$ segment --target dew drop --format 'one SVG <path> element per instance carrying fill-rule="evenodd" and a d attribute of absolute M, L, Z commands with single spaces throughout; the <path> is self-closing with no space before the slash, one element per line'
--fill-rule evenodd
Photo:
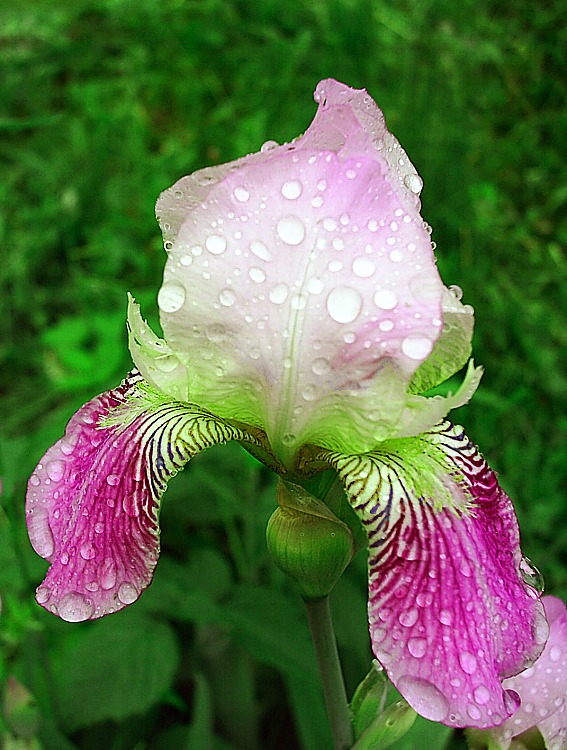
<path fill-rule="evenodd" d="M 272 255 L 270 251 L 266 245 L 262 242 L 258 240 L 253 240 L 249 246 L 251 251 L 255 256 L 264 261 L 268 262 L 272 260 Z"/>
<path fill-rule="evenodd" d="M 298 294 L 291 297 L 291 307 L 296 310 L 301 310 L 305 308 L 307 303 L 306 297 L 302 294 Z"/>
<path fill-rule="evenodd" d="M 36 601 L 41 605 L 45 604 L 51 595 L 51 591 L 46 585 L 42 585 L 37 588 L 36 593 Z"/>
<path fill-rule="evenodd" d="M 396 307 L 398 301 L 397 297 L 395 293 L 389 290 L 382 289 L 377 291 L 374 296 L 374 302 L 376 305 L 378 307 L 385 310 L 390 310 Z"/>
<path fill-rule="evenodd" d="M 399 620 L 400 624 L 406 627 L 410 627 L 415 624 L 418 618 L 418 611 L 415 609 L 411 609 L 403 612 L 399 615 Z"/>
<path fill-rule="evenodd" d="M 423 187 L 423 180 L 418 174 L 414 173 L 409 173 L 404 176 L 404 182 L 405 186 L 415 194 L 419 194 Z"/>
<path fill-rule="evenodd" d="M 63 552 L 60 557 L 60 561 L 63 565 L 67 565 L 69 562 L 69 555 L 67 552 Z"/>
<path fill-rule="evenodd" d="M 285 198 L 291 200 L 298 198 L 301 194 L 303 188 L 301 182 L 295 180 L 285 182 L 282 186 L 282 193 Z"/>
<path fill-rule="evenodd" d="M 249 269 L 249 276 L 252 281 L 256 283 L 261 283 L 265 281 L 266 277 L 265 272 L 261 269 L 257 267 L 253 267 Z"/>
<path fill-rule="evenodd" d="M 277 284 L 269 293 L 269 298 L 271 302 L 278 305 L 283 303 L 287 299 L 288 293 L 288 288 L 286 284 Z"/>
<path fill-rule="evenodd" d="M 303 223 L 298 217 L 292 216 L 289 216 L 282 218 L 277 222 L 276 229 L 279 238 L 288 245 L 295 246 L 299 245 L 303 240 L 305 236 L 305 228 Z"/>
<path fill-rule="evenodd" d="M 63 477 L 65 472 L 65 462 L 61 460 L 56 459 L 49 462 L 46 467 L 47 474 L 52 481 L 56 482 L 60 481 Z"/>
<path fill-rule="evenodd" d="M 135 517 L 139 516 L 140 512 L 140 508 L 138 500 L 135 495 L 128 495 L 123 499 L 122 506 L 124 511 L 131 517 Z"/>
<path fill-rule="evenodd" d="M 32 475 L 29 481 L 31 485 L 36 487 L 40 485 L 40 483 L 41 483 L 39 478 L 36 474 L 32 474 Z"/>
<path fill-rule="evenodd" d="M 480 718 L 482 714 L 478 707 L 473 704 L 469 704 L 467 707 L 467 712 L 471 719 L 475 721 L 476 721 Z"/>
<path fill-rule="evenodd" d="M 58 605 L 58 612 L 60 617 L 67 622 L 80 622 L 88 619 L 92 616 L 94 609 L 92 603 L 85 599 L 82 594 L 75 592 L 71 592 L 62 598 Z"/>
<path fill-rule="evenodd" d="M 233 193 L 235 198 L 240 202 L 244 203 L 249 200 L 250 195 L 247 189 L 242 186 L 239 186 L 234 189 Z"/>
<path fill-rule="evenodd" d="M 219 235 L 210 235 L 206 240 L 205 244 L 207 249 L 211 254 L 216 255 L 222 254 L 226 250 L 227 244 L 226 240 L 223 236 Z"/>
<path fill-rule="evenodd" d="M 401 262 L 403 259 L 403 253 L 399 250 L 394 250 L 390 252 L 389 257 L 392 262 L 397 263 Z"/>
<path fill-rule="evenodd" d="M 473 694 L 475 700 L 478 704 L 483 705 L 489 701 L 490 697 L 490 693 L 488 689 L 483 685 L 476 687 Z"/>
<path fill-rule="evenodd" d="M 416 658 L 421 658 L 425 655 L 427 647 L 427 641 L 423 638 L 411 638 L 408 642 L 408 649 L 410 654 Z"/>
<path fill-rule="evenodd" d="M 119 484 L 120 480 L 120 476 L 112 473 L 107 476 L 106 480 L 107 484 L 111 486 L 115 486 Z"/>
<path fill-rule="evenodd" d="M 555 663 L 557 662 L 561 659 L 562 653 L 561 647 L 558 645 L 554 645 L 550 650 L 549 655 L 549 660 Z"/>
<path fill-rule="evenodd" d="M 312 364 L 312 370 L 314 374 L 318 375 L 322 375 L 328 372 L 330 368 L 329 361 L 325 358 L 317 358 Z"/>
<path fill-rule="evenodd" d="M 318 208 L 322 206 L 324 201 L 323 200 L 322 196 L 318 195 L 312 199 L 311 204 L 313 207 Z"/>
<path fill-rule="evenodd" d="M 328 267 L 329 271 L 334 273 L 342 270 L 343 266 L 342 262 L 338 260 L 332 260 L 328 265 Z"/>
<path fill-rule="evenodd" d="M 446 698 L 440 690 L 427 680 L 418 677 L 408 676 L 402 676 L 399 681 L 397 686 L 400 692 L 412 707 L 423 717 L 432 721 L 439 722 L 443 721 L 447 716 L 449 709 L 449 704 Z"/>
<path fill-rule="evenodd" d="M 316 386 L 311 385 L 307 385 L 303 390 L 302 395 L 305 401 L 312 401 L 316 398 L 317 392 Z"/>
<path fill-rule="evenodd" d="M 80 551 L 81 557 L 86 560 L 89 560 L 94 558 L 96 554 L 96 551 L 94 547 L 91 542 L 86 542 L 81 546 Z"/>
<path fill-rule="evenodd" d="M 186 254 L 180 257 L 180 261 L 181 265 L 185 266 L 189 266 L 191 265 L 193 260 L 191 256 Z"/>
<path fill-rule="evenodd" d="M 116 565 L 113 560 L 109 559 L 102 564 L 100 571 L 99 580 L 101 585 L 104 590 L 110 590 L 116 585 Z"/>
<path fill-rule="evenodd" d="M 459 661 L 462 668 L 465 673 L 470 674 L 474 674 L 477 669 L 477 661 L 476 657 L 472 654 L 468 652 L 462 652 L 459 656 Z"/>
<path fill-rule="evenodd" d="M 418 360 L 423 360 L 431 352 L 433 344 L 428 338 L 421 336 L 409 336 L 404 339 L 402 343 L 402 350 L 405 355 L 411 359 Z"/>
<path fill-rule="evenodd" d="M 127 582 L 123 582 L 120 586 L 118 590 L 118 598 L 123 604 L 128 605 L 134 602 L 138 597 L 138 592 L 134 585 Z"/>
<path fill-rule="evenodd" d="M 520 573 L 524 582 L 533 588 L 539 593 L 544 592 L 544 580 L 542 575 L 538 569 L 536 568 L 528 557 L 524 556 L 520 563 Z"/>
<path fill-rule="evenodd" d="M 185 289 L 180 283 L 174 282 L 165 282 L 159 291 L 157 300 L 159 308 L 166 313 L 172 313 L 177 311 L 184 305 L 186 293 Z"/>
<path fill-rule="evenodd" d="M 447 610 L 442 609 L 439 613 L 439 621 L 443 624 L 448 626 L 452 625 L 453 619 L 451 612 Z"/>
<path fill-rule="evenodd" d="M 349 323 L 354 321 L 358 316 L 361 310 L 362 304 L 362 297 L 358 291 L 349 287 L 338 287 L 332 290 L 327 299 L 327 309 L 332 319 L 339 323 Z"/>
<path fill-rule="evenodd" d="M 269 140 L 262 144 L 261 148 L 261 152 L 265 152 L 270 151 L 279 146 L 278 142 L 274 140 Z"/>
<path fill-rule="evenodd" d="M 369 258 L 365 257 L 358 257 L 353 260 L 352 267 L 353 273 L 357 276 L 361 278 L 368 278 L 372 276 L 375 272 L 376 268 L 375 264 Z"/>
<path fill-rule="evenodd" d="M 234 292 L 230 289 L 225 288 L 220 292 L 219 296 L 219 300 L 222 305 L 226 307 L 230 307 L 234 304 L 236 300 L 236 296 Z"/>
<path fill-rule="evenodd" d="M 383 319 L 385 320 L 380 321 L 379 326 L 380 330 L 386 332 L 390 331 L 394 328 L 394 324 L 392 320 L 388 319 Z"/>
<path fill-rule="evenodd" d="M 172 372 L 179 364 L 179 359 L 174 355 L 163 355 L 155 358 L 154 363 L 156 368 L 163 372 Z"/>
<path fill-rule="evenodd" d="M 323 291 L 324 285 L 320 279 L 316 278 L 311 278 L 307 285 L 307 291 L 311 294 L 318 295 Z"/>
<path fill-rule="evenodd" d="M 101 522 L 99 522 L 95 524 L 94 529 L 97 534 L 103 533 L 105 528 L 103 523 Z"/>
<path fill-rule="evenodd" d="M 448 287 L 449 290 L 457 300 L 461 300 L 463 296 L 463 290 L 457 285 L 452 285 Z"/>
<path fill-rule="evenodd" d="M 54 549 L 54 538 L 49 523 L 47 510 L 41 506 L 35 506 L 33 514 L 29 514 L 27 518 L 27 523 L 30 535 L 33 541 L 33 546 L 38 555 L 48 560 L 53 555 Z"/>

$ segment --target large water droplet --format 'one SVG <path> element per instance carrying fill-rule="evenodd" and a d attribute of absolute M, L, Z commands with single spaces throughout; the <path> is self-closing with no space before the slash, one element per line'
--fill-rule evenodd
<path fill-rule="evenodd" d="M 280 239 L 287 244 L 294 246 L 299 245 L 303 240 L 305 236 L 305 228 L 303 223 L 298 217 L 292 216 L 288 216 L 281 219 L 277 222 L 276 230 Z"/>
<path fill-rule="evenodd" d="M 411 627 L 417 622 L 419 612 L 415 609 L 411 609 L 403 612 L 399 615 L 399 620 L 400 624 L 406 627 Z"/>
<path fill-rule="evenodd" d="M 81 557 L 86 560 L 89 560 L 94 558 L 96 554 L 96 550 L 91 542 L 86 542 L 81 546 L 80 551 Z"/>
<path fill-rule="evenodd" d="M 122 506 L 124 511 L 131 517 L 135 517 L 139 516 L 140 512 L 140 504 L 138 499 L 135 494 L 129 494 L 123 498 Z"/>
<path fill-rule="evenodd" d="M 303 189 L 301 182 L 295 180 L 285 182 L 282 186 L 282 193 L 285 198 L 291 200 L 298 198 L 301 194 Z"/>
<path fill-rule="evenodd" d="M 63 477 L 65 472 L 65 462 L 61 460 L 56 459 L 49 462 L 46 467 L 47 474 L 52 481 L 56 482 L 60 481 Z"/>
<path fill-rule="evenodd" d="M 45 604 L 49 598 L 51 594 L 51 589 L 44 585 L 40 585 L 36 591 L 36 601 L 41 605 Z"/>
<path fill-rule="evenodd" d="M 374 296 L 374 302 L 376 305 L 378 307 L 385 310 L 390 310 L 396 307 L 398 301 L 397 297 L 395 293 L 389 290 L 382 289 L 377 291 Z"/>
<path fill-rule="evenodd" d="M 82 594 L 75 592 L 71 592 L 62 598 L 58 605 L 58 612 L 60 617 L 64 620 L 70 622 L 80 622 L 88 619 L 92 616 L 94 609 L 92 603 L 85 599 Z"/>
<path fill-rule="evenodd" d="M 256 283 L 261 283 L 265 281 L 266 277 L 265 272 L 261 269 L 257 267 L 253 267 L 249 269 L 249 276 L 252 281 Z"/>
<path fill-rule="evenodd" d="M 270 291 L 269 296 L 270 301 L 275 304 L 282 304 L 287 299 L 288 293 L 288 288 L 286 284 L 278 284 Z"/>
<path fill-rule="evenodd" d="M 210 235 L 206 240 L 205 244 L 207 249 L 211 254 L 216 255 L 222 254 L 226 250 L 227 244 L 226 240 L 223 236 L 219 235 Z"/>
<path fill-rule="evenodd" d="M 359 315 L 362 305 L 362 299 L 360 293 L 356 290 L 349 287 L 337 287 L 331 291 L 327 299 L 327 309 L 332 319 L 339 323 L 349 323 L 354 321 Z"/>
<path fill-rule="evenodd" d="M 543 593 L 545 585 L 543 577 L 539 570 L 534 565 L 528 557 L 524 556 L 520 563 L 520 571 L 523 581 L 534 589 L 539 593 Z"/>
<path fill-rule="evenodd" d="M 449 704 L 446 698 L 440 690 L 427 680 L 418 677 L 408 676 L 402 676 L 399 681 L 397 686 L 399 691 L 411 706 L 423 717 L 436 722 L 442 722 L 446 717 L 449 710 Z"/>
<path fill-rule="evenodd" d="M 423 187 L 423 180 L 418 174 L 414 173 L 407 173 L 404 178 L 404 182 L 405 186 L 415 194 L 419 194 Z"/>
<path fill-rule="evenodd" d="M 477 669 L 477 661 L 476 657 L 472 654 L 468 652 L 463 652 L 459 654 L 459 661 L 462 668 L 465 673 L 470 674 L 474 674 Z"/>
<path fill-rule="evenodd" d="M 490 693 L 488 689 L 483 685 L 479 685 L 481 686 L 476 687 L 473 694 L 476 702 L 480 705 L 484 705 L 489 701 L 490 697 Z"/>
<path fill-rule="evenodd" d="M 54 538 L 49 524 L 48 515 L 48 511 L 43 506 L 34 506 L 34 512 L 27 516 L 27 521 L 30 537 L 33 541 L 33 546 L 38 555 L 48 560 L 53 554 L 54 550 Z"/>
<path fill-rule="evenodd" d="M 172 313 L 177 311 L 184 305 L 186 294 L 185 288 L 178 282 L 166 282 L 159 291 L 157 300 L 159 308 L 166 313 Z"/>
<path fill-rule="evenodd" d="M 102 565 L 100 569 L 99 580 L 103 589 L 108 590 L 112 589 L 116 583 L 116 565 L 112 559 L 107 559 Z"/>
<path fill-rule="evenodd" d="M 255 240 L 250 243 L 250 249 L 253 254 L 260 259 L 268 262 L 272 260 L 272 255 L 270 251 L 266 245 L 262 241 Z"/>
<path fill-rule="evenodd" d="M 234 292 L 230 289 L 223 289 L 219 295 L 219 300 L 222 305 L 226 307 L 230 307 L 234 304 L 236 300 L 236 296 Z"/>
<path fill-rule="evenodd" d="M 118 590 L 118 598 L 123 604 L 128 605 L 134 602 L 138 597 L 138 592 L 134 585 L 128 582 L 123 582 L 120 586 Z"/>
<path fill-rule="evenodd" d="M 352 266 L 353 273 L 357 276 L 361 278 L 368 278 L 374 274 L 376 267 L 374 263 L 369 258 L 362 256 L 354 259 Z"/>
<path fill-rule="evenodd" d="M 418 360 L 423 360 L 431 352 L 433 344 L 428 338 L 421 336 L 407 336 L 402 343 L 402 350 L 405 355 L 411 359 Z"/>
<path fill-rule="evenodd" d="M 427 648 L 427 641 L 423 638 L 411 638 L 408 642 L 408 649 L 410 654 L 416 658 L 421 658 L 425 655 Z"/>
<path fill-rule="evenodd" d="M 240 202 L 245 202 L 249 200 L 250 195 L 247 189 L 242 186 L 239 186 L 234 189 L 233 193 L 235 198 Z"/>

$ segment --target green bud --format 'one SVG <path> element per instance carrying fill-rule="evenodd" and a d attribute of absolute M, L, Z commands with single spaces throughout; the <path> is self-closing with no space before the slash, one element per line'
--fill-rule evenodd
<path fill-rule="evenodd" d="M 396 742 L 406 734 L 413 724 L 417 716 L 416 712 L 409 706 L 405 700 L 399 700 L 385 708 L 383 712 L 368 725 L 354 744 L 352 750 L 384 750 Z"/>
<path fill-rule="evenodd" d="M 273 513 L 268 523 L 266 535 L 268 548 L 276 565 L 298 584 L 302 597 L 306 600 L 318 600 L 328 595 L 353 557 L 355 550 L 353 535 L 348 526 L 337 518 L 322 501 L 310 494 L 301 486 L 286 482 L 280 479 L 277 488 L 278 509 Z"/>

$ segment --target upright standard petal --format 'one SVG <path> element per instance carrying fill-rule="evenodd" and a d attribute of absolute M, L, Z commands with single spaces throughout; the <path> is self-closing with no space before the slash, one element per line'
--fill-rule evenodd
<path fill-rule="evenodd" d="M 213 445 L 233 439 L 258 444 L 257 437 L 223 421 L 199 407 L 172 401 L 155 392 L 134 372 L 118 387 L 88 402 L 70 421 L 64 437 L 48 450 L 29 480 L 26 509 L 29 535 L 35 551 L 51 563 L 45 579 L 37 590 L 37 602 L 69 622 L 93 619 L 118 610 L 133 602 L 150 583 L 159 553 L 159 502 L 168 480 L 195 454 Z"/>
<path fill-rule="evenodd" d="M 446 422 L 420 437 L 387 442 L 381 450 L 362 455 L 345 455 L 313 449 L 305 454 L 306 469 L 322 461 L 336 469 L 350 500 L 367 531 L 369 540 L 369 621 L 374 652 L 396 687 L 417 712 L 432 720 L 455 726 L 493 727 L 512 714 L 519 702 L 515 691 L 503 689 L 501 680 L 519 672 L 536 659 L 547 637 L 547 624 L 537 591 L 524 581 L 517 523 L 511 502 L 500 488 L 495 476 L 461 429 Z"/>
<path fill-rule="evenodd" d="M 416 393 L 416 384 L 430 387 L 455 372 L 468 358 L 473 315 L 454 298 L 450 306 L 435 264 L 428 228 L 419 214 L 420 178 L 398 142 L 386 129 L 383 116 L 368 94 L 328 79 L 317 87 L 318 112 L 306 134 L 292 143 L 183 178 L 160 197 L 156 209 L 169 255 L 158 300 L 165 339 L 156 350 L 156 337 L 142 324 L 130 325 L 139 332 L 131 341 L 133 358 L 144 377 L 171 396 L 200 403 L 222 417 L 264 426 L 275 451 L 290 465 L 298 446 L 308 441 L 337 450 L 363 452 L 396 435 L 403 420 L 405 435 L 411 420 L 402 419 L 408 398 Z M 430 369 L 420 369 L 431 355 L 435 358 Z M 449 410 L 439 413 L 439 402 L 433 410 L 437 420 Z"/>

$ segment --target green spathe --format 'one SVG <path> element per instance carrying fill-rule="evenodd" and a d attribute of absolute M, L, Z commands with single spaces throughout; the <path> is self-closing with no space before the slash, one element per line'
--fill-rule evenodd
<path fill-rule="evenodd" d="M 327 506 L 300 486 L 280 480 L 277 491 L 278 507 L 269 520 L 266 535 L 268 548 L 276 565 L 297 583 L 302 597 L 306 600 L 318 600 L 328 595 L 353 557 L 355 550 L 353 535 L 348 526 L 331 513 Z"/>

